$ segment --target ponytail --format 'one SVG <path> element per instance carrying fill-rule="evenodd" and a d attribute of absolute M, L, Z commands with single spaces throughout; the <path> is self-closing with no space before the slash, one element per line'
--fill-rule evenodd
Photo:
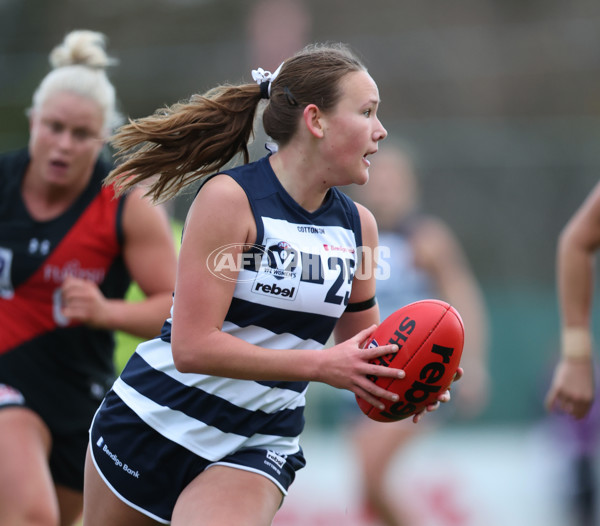
<path fill-rule="evenodd" d="M 221 169 L 238 154 L 243 154 L 244 164 L 249 162 L 248 143 L 252 135 L 257 107 L 262 98 L 267 99 L 263 114 L 263 126 L 266 133 L 281 147 L 287 145 L 296 134 L 304 108 L 310 104 L 316 104 L 324 112 L 331 111 L 341 98 L 340 81 L 349 72 L 366 70 L 361 61 L 343 44 L 314 44 L 308 46 L 287 60 L 273 73 L 261 69 L 253 70 L 252 75 L 257 84 L 229 85 L 218 86 L 202 95 L 194 95 L 189 100 L 157 111 L 151 116 L 135 120 L 120 128 L 112 140 L 120 164 L 107 176 L 106 184 L 114 184 L 118 194 L 144 181 L 149 187 L 147 194 L 157 203 L 170 199 L 186 186 Z"/>
<path fill-rule="evenodd" d="M 147 194 L 156 202 L 163 202 L 177 195 L 183 188 L 204 177 L 219 170 L 237 155 L 242 153 L 245 164 L 249 162 L 248 144 L 253 133 L 256 111 L 261 98 L 260 86 L 253 84 L 246 84 L 237 86 L 225 85 L 214 88 L 202 95 L 194 95 L 188 100 L 158 110 L 151 116 L 130 121 L 119 129 L 111 140 L 120 164 L 106 177 L 105 184 L 113 184 L 119 195 L 139 183 L 146 182 L 148 186 Z"/>

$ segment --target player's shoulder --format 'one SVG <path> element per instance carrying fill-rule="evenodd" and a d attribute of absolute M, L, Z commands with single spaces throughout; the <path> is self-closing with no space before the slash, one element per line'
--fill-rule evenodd
<path fill-rule="evenodd" d="M 360 219 L 361 229 L 363 232 L 368 231 L 377 231 L 377 223 L 374 214 L 365 206 L 356 202 L 352 202 L 356 208 L 359 219 Z"/>
<path fill-rule="evenodd" d="M 374 215 L 368 208 L 361 204 L 353 201 L 353 203 L 356 208 L 358 216 L 360 221 L 361 243 L 366 246 L 376 246 L 378 243 L 378 226 Z"/>
<path fill-rule="evenodd" d="M 362 220 L 364 219 L 368 221 L 372 221 L 375 222 L 375 218 L 373 213 L 365 206 L 355 201 L 352 201 L 352 202 L 356 208 L 361 219 Z"/>
<path fill-rule="evenodd" d="M 212 221 L 217 221 L 221 222 L 236 218 L 240 218 L 243 211 L 250 209 L 248 196 L 242 187 L 232 178 L 226 172 L 212 176 L 203 182 L 196 195 L 191 205 L 189 216 L 206 218 L 210 217 Z"/>
<path fill-rule="evenodd" d="M 233 203 L 241 199 L 247 199 L 244 190 L 240 185 L 237 180 L 231 177 L 228 173 L 224 172 L 212 176 L 203 182 L 197 194 L 197 199 L 212 201 L 223 201 Z"/>

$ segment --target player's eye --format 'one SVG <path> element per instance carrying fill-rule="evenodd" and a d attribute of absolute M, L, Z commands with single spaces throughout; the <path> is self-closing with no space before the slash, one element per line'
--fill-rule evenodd
<path fill-rule="evenodd" d="M 57 121 L 46 121 L 45 123 L 52 133 L 57 134 L 61 133 L 64 129 L 64 125 L 61 123 Z"/>
<path fill-rule="evenodd" d="M 93 137 L 93 133 L 86 129 L 82 129 L 78 128 L 73 130 L 73 134 L 74 138 L 80 141 L 83 141 Z"/>

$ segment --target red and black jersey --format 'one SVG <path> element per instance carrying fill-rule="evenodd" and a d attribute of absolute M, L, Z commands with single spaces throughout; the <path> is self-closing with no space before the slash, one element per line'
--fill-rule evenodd
<path fill-rule="evenodd" d="M 60 287 L 67 274 L 97 282 L 105 297 L 122 299 L 129 284 L 129 277 L 122 258 L 122 233 L 121 218 L 124 198 L 115 199 L 113 188 L 103 186 L 102 181 L 112 166 L 101 159 L 96 164 L 90 183 L 72 206 L 60 216 L 48 221 L 37 221 L 30 216 L 22 199 L 21 184 L 29 159 L 27 150 L 22 150 L 0 156 L 0 382 L 18 388 L 25 396 L 29 405 L 43 413 L 39 406 L 63 401 L 71 406 L 76 393 L 99 401 L 114 375 L 113 360 L 114 341 L 111 331 L 93 329 L 81 324 L 69 322 L 61 313 Z"/>

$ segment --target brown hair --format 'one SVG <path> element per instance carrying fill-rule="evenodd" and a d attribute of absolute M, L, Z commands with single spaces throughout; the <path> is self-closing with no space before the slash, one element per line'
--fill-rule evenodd
<path fill-rule="evenodd" d="M 244 163 L 249 162 L 248 143 L 253 133 L 253 124 L 261 94 L 260 86 L 256 84 L 243 84 L 238 86 L 228 85 L 218 86 L 201 95 L 193 95 L 190 99 L 156 111 L 153 115 L 130 122 L 120 128 L 111 141 L 122 163 L 109 174 L 104 184 L 114 183 L 118 192 L 122 192 L 141 182 L 150 180 L 148 193 L 156 203 L 172 198 L 184 187 L 205 176 L 219 170 L 238 154 L 243 154 Z M 263 125 L 266 133 L 282 147 L 295 135 L 300 117 L 308 104 L 315 104 L 325 113 L 336 105 L 340 97 L 339 80 L 348 73 L 366 69 L 344 44 L 311 44 L 286 61 L 271 86 L 271 94 L 263 113 Z"/>

